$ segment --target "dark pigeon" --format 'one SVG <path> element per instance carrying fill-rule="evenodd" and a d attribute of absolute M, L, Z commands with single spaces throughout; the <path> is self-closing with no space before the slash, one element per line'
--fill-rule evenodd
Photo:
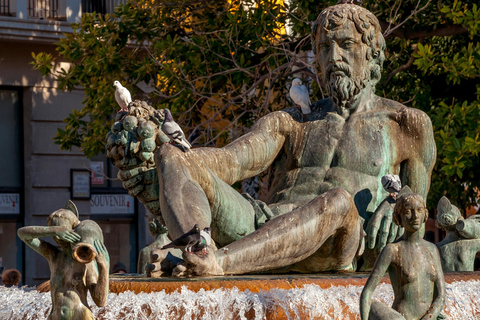
<path fill-rule="evenodd" d="M 207 246 L 211 244 L 211 228 L 207 227 L 202 230 L 201 231 L 197 223 L 189 232 L 188 232 L 173 241 L 167 245 L 164 246 L 160 249 L 178 248 L 190 253 L 196 251 L 204 251 Z"/>
<path fill-rule="evenodd" d="M 168 109 L 164 109 L 165 113 L 165 119 L 161 129 L 174 143 L 181 145 L 184 149 L 184 151 L 189 151 L 191 145 L 185 137 L 184 133 L 178 124 L 174 121 L 170 111 Z"/>

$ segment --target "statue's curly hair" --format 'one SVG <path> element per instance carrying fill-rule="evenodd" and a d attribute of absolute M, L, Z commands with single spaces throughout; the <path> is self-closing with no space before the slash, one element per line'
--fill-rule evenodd
<path fill-rule="evenodd" d="M 318 52 L 318 42 L 317 40 L 322 32 L 330 32 L 335 28 L 344 24 L 348 20 L 353 22 L 358 32 L 362 34 L 362 42 L 368 46 L 366 57 L 368 61 L 372 61 L 370 75 L 371 82 L 375 86 L 381 78 L 381 73 L 385 56 L 384 51 L 386 47 L 385 40 L 382 34 L 379 22 L 375 15 L 366 9 L 360 6 L 352 4 L 338 4 L 324 9 L 317 18 L 312 28 L 312 47 L 315 54 Z"/>

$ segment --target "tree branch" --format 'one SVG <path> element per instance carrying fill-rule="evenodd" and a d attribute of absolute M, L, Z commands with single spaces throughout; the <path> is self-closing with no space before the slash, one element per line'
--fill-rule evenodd
<path fill-rule="evenodd" d="M 414 39 L 430 37 L 435 36 L 450 36 L 464 33 L 468 32 L 468 28 L 464 27 L 465 26 L 459 25 L 447 26 L 430 31 L 426 31 L 422 30 L 420 31 L 413 31 L 407 28 L 392 28 L 388 22 L 384 21 L 379 21 L 381 26 L 383 30 L 387 30 L 390 26 L 391 33 L 389 33 L 387 37 L 391 37 L 391 36 L 403 39 Z"/>
<path fill-rule="evenodd" d="M 412 17 L 416 15 L 420 12 L 422 11 L 430 4 L 431 0 L 428 0 L 426 4 L 421 8 L 420 9 L 418 8 L 420 4 L 421 0 L 419 0 L 415 8 L 407 18 L 403 21 L 395 26 L 390 23 L 389 24 L 385 31 L 384 36 L 384 37 L 388 37 L 388 35 L 398 29 L 406 22 Z M 397 15 L 398 11 L 400 8 L 400 3 L 399 5 L 395 12 L 395 16 Z"/>
<path fill-rule="evenodd" d="M 424 37 L 420 38 L 415 49 L 407 63 L 392 71 L 388 76 L 384 84 L 385 87 L 391 79 L 397 74 L 402 71 L 408 69 L 413 63 L 415 59 L 413 55 L 413 54 L 417 53 L 418 49 L 418 43 L 423 43 L 423 38 Z"/>

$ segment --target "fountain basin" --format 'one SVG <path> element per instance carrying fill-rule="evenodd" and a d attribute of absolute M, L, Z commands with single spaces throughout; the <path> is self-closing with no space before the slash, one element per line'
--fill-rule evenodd
<path fill-rule="evenodd" d="M 110 292 L 117 293 L 128 291 L 136 293 L 145 292 L 147 293 L 165 291 L 165 293 L 172 293 L 183 287 L 194 292 L 202 290 L 228 289 L 237 288 L 241 291 L 260 292 L 261 290 L 282 289 L 290 289 L 302 287 L 308 284 L 313 284 L 318 285 L 321 289 L 326 289 L 332 286 L 346 286 L 350 285 L 363 286 L 368 278 L 368 273 L 347 273 L 345 274 L 324 274 L 306 275 L 302 274 L 284 275 L 255 275 L 202 277 L 181 279 L 175 278 L 149 278 L 143 275 L 129 274 L 116 274 L 110 276 Z M 384 277 L 381 283 L 390 283 L 388 277 Z M 480 281 L 480 274 L 478 278 Z"/>
<path fill-rule="evenodd" d="M 283 275 L 262 275 L 194 278 L 186 279 L 162 278 L 155 279 L 132 274 L 112 275 L 110 279 L 110 294 L 105 308 L 97 308 L 89 298 L 89 303 L 97 319 L 256 319 L 359 319 L 359 297 L 369 273 L 349 273 L 347 274 Z M 480 272 L 465 272 L 463 273 L 447 273 L 445 277 L 447 284 L 447 299 L 443 314 L 447 315 L 448 319 L 480 319 Z M 17 300 L 23 310 L 30 308 L 23 304 L 37 305 L 41 304 L 40 310 L 34 314 L 48 314 L 50 294 L 34 292 L 40 297 L 25 297 Z M 393 293 L 388 277 L 384 277 L 372 297 L 389 305 L 393 303 Z M 42 319 L 17 316 L 7 319 Z M 0 302 L 0 319 L 2 314 L 2 303 Z M 37 302 L 44 299 L 43 304 Z"/>

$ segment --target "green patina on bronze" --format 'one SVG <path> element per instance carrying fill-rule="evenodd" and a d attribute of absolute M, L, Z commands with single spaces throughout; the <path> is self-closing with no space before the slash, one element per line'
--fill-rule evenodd
<path fill-rule="evenodd" d="M 170 250 L 176 255 L 174 255 L 169 251 L 160 249 L 164 246 L 171 242 L 170 241 L 167 236 L 167 230 L 165 226 L 161 224 L 157 217 L 150 213 L 148 218 L 149 222 L 148 226 L 150 234 L 154 239 L 154 242 L 142 249 L 139 255 L 137 267 L 137 272 L 140 274 L 146 274 L 150 277 L 158 277 L 172 274 L 167 270 L 172 270 L 180 260 L 181 254 L 180 250 Z M 152 264 L 158 264 L 157 268 L 147 267 Z"/>
<path fill-rule="evenodd" d="M 194 148 L 186 153 L 172 144 L 164 144 L 160 128 L 163 114 L 142 102 L 132 102 L 128 112 L 120 113 L 109 137 L 108 154 L 120 169 L 119 177 L 130 194 L 136 196 L 154 214 L 160 216 L 171 238 L 177 238 L 197 224 L 202 228 L 211 226 L 213 238 L 220 249 L 205 255 L 184 255 L 185 265 L 176 275 L 219 274 L 238 274 L 271 270 L 309 272 L 336 270 L 354 270 L 357 258 L 363 251 L 364 235 L 362 218 L 376 217 L 367 226 L 367 247 L 379 251 L 389 239 L 395 239 L 400 229 L 392 223 L 392 206 L 379 206 L 388 194 L 381 188 L 380 178 L 386 173 L 399 174 L 403 182 L 425 198 L 428 192 L 436 151 L 431 122 L 427 115 L 421 111 L 375 95 L 375 86 L 380 78 L 384 54 L 385 44 L 378 21 L 368 10 L 352 4 L 341 4 L 327 8 L 317 18 L 312 36 L 319 71 L 330 97 L 312 104 L 312 113 L 305 115 L 297 107 L 274 112 L 258 120 L 249 133 L 222 148 Z M 136 116 L 139 122 L 148 121 L 155 123 L 155 139 L 157 146 L 153 162 L 139 155 L 140 149 L 112 136 L 122 136 L 126 116 Z M 265 203 L 253 203 L 234 190 L 230 185 L 269 170 L 269 193 Z"/>
<path fill-rule="evenodd" d="M 77 208 L 70 200 L 65 209 L 57 210 L 48 217 L 46 226 L 30 226 L 21 228 L 17 231 L 18 235 L 27 245 L 47 259 L 51 270 L 50 285 L 52 300 L 52 308 L 48 319 L 76 319 L 80 320 L 87 319 L 95 319 L 87 303 L 87 293 L 90 292 L 93 300 L 98 306 L 103 307 L 106 302 L 109 290 L 109 255 L 103 243 L 103 234 L 98 224 L 90 220 L 79 221 Z M 58 248 L 39 238 L 52 236 L 59 246 Z"/>
<path fill-rule="evenodd" d="M 398 198 L 395 207 L 393 217 L 394 223 L 405 228 L 405 233 L 402 240 L 387 245 L 380 254 L 362 292 L 360 299 L 360 314 L 362 320 L 398 320 L 433 319 L 444 319 L 445 317 L 440 314 L 445 304 L 445 283 L 439 253 L 435 245 L 423 239 L 422 228 L 429 216 L 423 198 L 417 194 L 407 193 Z M 372 300 L 372 294 L 387 270 L 388 270 L 394 293 L 394 300 L 392 308 L 376 300 Z"/>
<path fill-rule="evenodd" d="M 129 112 L 119 112 L 116 117 L 116 120 L 107 136 L 107 155 L 120 170 L 118 178 L 125 182 L 123 184 L 131 196 L 135 196 L 145 205 L 149 212 L 157 216 L 161 223 L 165 225 L 161 214 L 159 200 L 159 189 L 158 178 L 155 166 L 153 151 L 150 144 L 154 143 L 156 147 L 170 140 L 160 129 L 164 119 L 164 114 L 163 110 L 156 110 L 145 102 L 135 101 L 129 104 Z"/>
<path fill-rule="evenodd" d="M 441 241 L 436 244 L 439 250 L 442 264 L 444 271 L 474 271 L 474 262 L 477 252 L 480 252 L 480 221 L 477 215 L 472 216 L 467 219 L 463 218 L 458 208 L 450 203 L 446 197 L 442 197 L 439 202 L 437 208 L 438 211 L 436 223 L 437 227 L 446 231 L 446 237 Z"/>

